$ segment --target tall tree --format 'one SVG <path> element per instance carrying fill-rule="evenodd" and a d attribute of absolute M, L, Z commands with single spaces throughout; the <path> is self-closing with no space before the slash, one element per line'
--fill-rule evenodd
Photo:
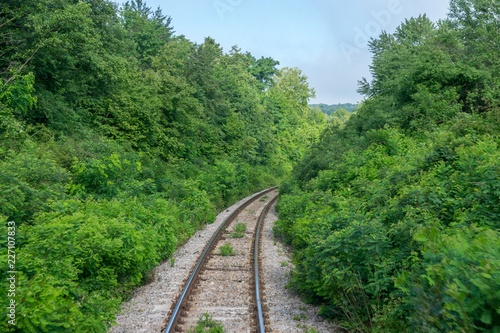
<path fill-rule="evenodd" d="M 491 0 L 452 0 L 450 3 L 450 10 L 448 23 L 454 29 L 460 32 L 462 42 L 464 47 L 462 55 L 471 66 L 469 75 L 474 79 L 467 85 L 466 89 L 463 93 L 464 104 L 471 110 L 483 112 L 500 103 L 500 62 L 497 60 L 500 59 L 500 2 Z"/>
<path fill-rule="evenodd" d="M 153 57 L 158 54 L 162 47 L 170 38 L 174 32 L 171 26 L 171 17 L 164 15 L 159 7 L 154 12 L 146 3 L 141 0 L 134 0 L 131 2 L 127 1 L 121 10 L 124 27 L 128 33 L 130 38 L 135 42 L 136 46 L 137 57 L 143 66 L 150 67 Z"/>
<path fill-rule="evenodd" d="M 369 97 L 360 108 L 350 125 L 361 132 L 375 128 L 380 128 L 387 124 L 401 127 L 412 130 L 422 126 L 433 127 L 452 118 L 461 112 L 471 113 L 484 111 L 499 103 L 499 84 L 498 35 L 490 36 L 489 32 L 499 30 L 494 19 L 480 23 L 473 23 L 473 19 L 467 16 L 475 6 L 472 2 L 458 1 L 452 3 L 455 9 L 448 21 L 442 21 L 435 25 L 425 15 L 406 20 L 393 34 L 382 33 L 379 38 L 371 41 L 369 45 L 373 56 L 373 62 L 370 68 L 373 78 L 370 84 L 365 78 L 359 82 L 359 92 Z M 473 26 L 470 31 L 460 28 L 465 25 Z M 485 15 L 494 16 L 490 9 Z"/>
<path fill-rule="evenodd" d="M 275 60 L 270 57 L 262 57 L 257 60 L 247 52 L 248 57 L 251 59 L 252 63 L 249 69 L 250 73 L 254 76 L 259 83 L 258 86 L 263 91 L 269 88 L 273 81 L 273 77 L 278 73 L 278 69 L 275 67 L 279 65 L 279 61 Z"/>

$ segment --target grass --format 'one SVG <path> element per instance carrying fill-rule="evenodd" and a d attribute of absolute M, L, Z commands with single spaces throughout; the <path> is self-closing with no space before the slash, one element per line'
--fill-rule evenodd
<path fill-rule="evenodd" d="M 207 313 L 200 315 L 197 325 L 189 330 L 188 333 L 223 333 L 223 325 L 217 321 L 213 320 L 212 315 L 211 315 Z"/>
<path fill-rule="evenodd" d="M 236 238 L 240 238 L 244 237 L 244 234 L 247 229 L 247 227 L 246 223 L 238 223 L 234 226 L 233 231 L 231 234 L 231 237 Z"/>
<path fill-rule="evenodd" d="M 318 333 L 318 331 L 314 328 L 308 328 L 307 325 L 302 324 L 298 324 L 297 327 L 302 329 L 304 331 L 302 332 L 309 333 Z"/>
<path fill-rule="evenodd" d="M 219 250 L 220 255 L 225 256 L 235 256 L 236 254 L 236 253 L 230 244 L 226 242 L 223 246 L 221 246 Z"/>
<path fill-rule="evenodd" d="M 174 267 L 175 265 L 175 258 L 173 257 L 171 258 L 170 258 L 169 262 L 171 267 Z"/>
<path fill-rule="evenodd" d="M 280 264 L 281 267 L 285 267 L 289 265 L 290 264 L 286 261 L 281 261 Z"/>
<path fill-rule="evenodd" d="M 298 321 L 307 319 L 307 318 L 306 314 L 302 313 L 299 315 L 295 315 L 293 316 L 293 320 Z"/>
<path fill-rule="evenodd" d="M 261 202 L 267 201 L 265 200 L 267 199 L 270 197 L 268 195 L 264 195 L 261 199 L 258 200 Z"/>

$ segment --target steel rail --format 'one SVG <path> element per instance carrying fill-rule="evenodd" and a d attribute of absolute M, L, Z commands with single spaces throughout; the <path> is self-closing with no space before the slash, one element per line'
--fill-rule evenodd
<path fill-rule="evenodd" d="M 217 230 L 214 234 L 205 248 L 198 261 L 185 286 L 183 291 L 171 316 L 168 324 L 166 329 L 165 329 L 164 333 L 173 333 L 172 329 L 176 327 L 178 321 L 180 316 L 180 311 L 181 307 L 186 300 L 186 296 L 191 290 L 193 286 L 192 283 L 199 272 L 202 265 L 206 259 L 206 256 L 215 240 L 217 239 L 221 232 L 234 218 L 241 211 L 247 206 L 262 196 L 278 188 L 277 186 L 265 190 L 251 198 L 241 205 L 227 218 Z"/>
<path fill-rule="evenodd" d="M 265 333 L 264 321 L 261 301 L 260 296 L 258 266 L 259 239 L 262 222 L 266 217 L 269 210 L 273 203 L 277 200 L 277 195 L 266 205 L 259 218 L 256 234 L 254 246 L 254 260 L 255 280 L 256 298 L 258 317 L 258 333 Z"/>

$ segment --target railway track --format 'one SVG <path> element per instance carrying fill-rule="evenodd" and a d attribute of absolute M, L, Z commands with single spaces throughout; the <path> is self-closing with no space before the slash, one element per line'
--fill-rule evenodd
<path fill-rule="evenodd" d="M 198 260 L 183 289 L 177 300 L 172 306 L 162 332 L 186 332 L 197 324 L 198 318 L 206 314 L 210 314 L 214 320 L 221 321 L 226 332 L 257 332 L 262 333 L 266 331 L 266 320 L 265 307 L 262 303 L 262 286 L 259 282 L 259 236 L 262 224 L 267 212 L 277 197 L 277 188 L 271 188 L 245 202 L 229 216 L 214 234 Z M 245 225 L 247 230 L 241 232 Z"/>

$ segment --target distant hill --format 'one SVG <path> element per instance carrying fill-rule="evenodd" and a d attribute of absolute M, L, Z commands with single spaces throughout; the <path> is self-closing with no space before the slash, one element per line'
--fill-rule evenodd
<path fill-rule="evenodd" d="M 314 108 L 317 107 L 324 113 L 328 115 L 330 115 L 335 111 L 341 108 L 342 108 L 346 109 L 349 113 L 357 109 L 357 104 L 353 104 L 349 103 L 339 104 L 329 105 L 321 103 L 322 104 L 310 104 L 310 106 Z"/>

